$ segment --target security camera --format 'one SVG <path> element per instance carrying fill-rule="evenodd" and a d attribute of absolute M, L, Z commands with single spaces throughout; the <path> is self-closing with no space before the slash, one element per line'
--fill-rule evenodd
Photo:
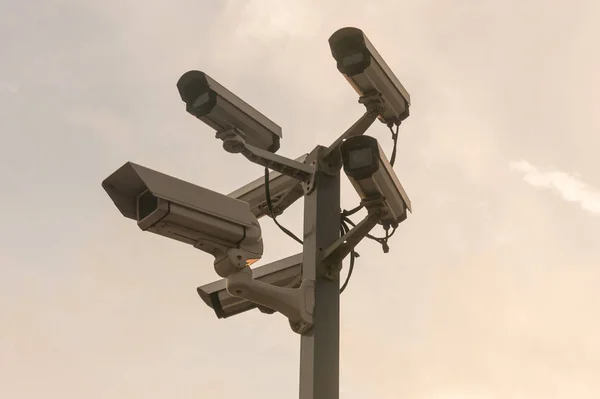
<path fill-rule="evenodd" d="M 186 103 L 186 111 L 201 120 L 219 133 L 233 129 L 238 133 L 242 135 L 246 143 L 255 147 L 274 153 L 279 149 L 283 130 L 279 126 L 228 90 L 203 72 L 192 70 L 183 74 L 177 83 L 177 87 L 182 100 Z"/>
<path fill-rule="evenodd" d="M 376 95 L 382 103 L 384 109 L 378 116 L 381 121 L 387 124 L 398 124 L 409 116 L 410 97 L 408 93 L 363 32 L 359 28 L 348 27 L 337 30 L 329 39 L 330 48 L 333 56 L 337 63 L 337 68 L 344 76 L 363 100 Z"/>
<path fill-rule="evenodd" d="M 269 175 L 269 191 L 275 216 L 279 215 L 296 201 L 304 196 L 304 192 L 301 181 L 278 172 L 271 172 Z M 266 196 L 265 181 L 263 176 L 234 191 L 227 196 L 238 199 L 249 203 L 252 213 L 258 218 L 268 214 L 269 212 L 267 205 Z M 308 154 L 305 154 L 295 160 L 299 162 L 304 162 Z"/>
<path fill-rule="evenodd" d="M 387 158 L 375 138 L 368 136 L 354 136 L 343 142 L 340 148 L 344 170 L 351 183 L 367 207 L 371 199 L 379 198 L 383 200 L 385 209 L 379 223 L 385 226 L 398 227 L 396 226 L 407 218 L 407 210 L 411 212 L 411 203 Z"/>
<path fill-rule="evenodd" d="M 274 310 L 257 304 L 240 297 L 232 296 L 227 290 L 225 278 L 197 288 L 197 292 L 201 298 L 208 306 L 212 308 L 218 318 L 225 318 L 257 308 L 262 312 L 270 314 L 275 312 Z M 260 281 L 279 287 L 297 288 L 301 282 L 302 253 L 300 253 L 254 269 L 253 272 L 254 279 Z"/>
<path fill-rule="evenodd" d="M 191 245 L 215 257 L 215 269 L 221 277 L 225 277 L 246 267 L 262 257 L 263 245 L 260 226 L 255 216 L 251 213 L 249 204 L 244 202 L 130 162 L 128 162 L 107 178 L 101 184 L 117 207 L 125 217 L 135 220 L 142 231 L 147 231 Z"/>

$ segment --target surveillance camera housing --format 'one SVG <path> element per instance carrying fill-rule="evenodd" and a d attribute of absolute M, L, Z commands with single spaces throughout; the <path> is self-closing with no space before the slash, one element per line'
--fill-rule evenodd
<path fill-rule="evenodd" d="M 274 153 L 279 149 L 283 130 L 279 126 L 228 90 L 202 71 L 191 70 L 183 74 L 177 83 L 177 87 L 182 100 L 186 103 L 186 111 L 201 120 L 219 133 L 233 128 L 242 133 L 246 143 L 255 147 Z"/>
<path fill-rule="evenodd" d="M 378 93 L 384 109 L 377 117 L 386 124 L 398 124 L 409 116 L 410 98 L 409 94 L 366 36 L 360 29 L 349 27 L 338 29 L 329 39 L 330 48 L 333 56 L 337 63 L 337 68 L 352 86 L 362 99 Z"/>
<path fill-rule="evenodd" d="M 214 310 L 217 318 L 226 318 L 257 308 L 262 312 L 270 314 L 276 311 L 259 305 L 240 297 L 232 296 L 227 290 L 225 278 L 211 283 L 197 288 L 198 294 L 205 303 Z M 302 254 L 300 253 L 257 268 L 253 269 L 253 279 L 279 287 L 297 288 L 301 282 Z"/>
<path fill-rule="evenodd" d="M 243 267 L 261 258 L 263 251 L 260 225 L 247 203 L 144 167 L 133 163 L 128 162 L 106 179 L 102 185 L 117 207 L 125 217 L 136 220 L 141 230 L 148 231 L 189 244 L 216 257 L 215 268 L 219 262 L 225 262 L 223 267 L 230 272 Z M 217 271 L 222 277 L 226 277 L 227 272 Z"/>
<path fill-rule="evenodd" d="M 385 226 L 398 227 L 396 226 L 407 218 L 407 210 L 411 212 L 411 202 L 399 181 L 396 174 L 376 139 L 369 136 L 354 136 L 343 142 L 340 148 L 344 170 L 350 181 L 362 200 L 367 203 L 371 199 L 381 197 L 384 202 L 385 211 L 379 223 Z"/>
<path fill-rule="evenodd" d="M 281 173 L 273 171 L 269 173 L 269 190 L 273 209 L 275 216 L 279 215 L 295 202 L 304 196 L 304 191 L 301 181 Z M 269 214 L 266 198 L 265 180 L 263 176 L 232 192 L 228 196 L 249 203 L 252 213 L 258 218 Z M 308 154 L 305 154 L 295 160 L 299 162 L 304 162 Z"/>

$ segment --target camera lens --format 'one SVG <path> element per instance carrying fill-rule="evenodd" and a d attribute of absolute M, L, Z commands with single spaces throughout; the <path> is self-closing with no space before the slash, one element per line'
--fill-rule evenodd
<path fill-rule="evenodd" d="M 158 198 L 153 195 L 148 190 L 138 197 L 137 201 L 137 205 L 138 221 L 141 221 L 156 210 L 158 209 Z"/>
<path fill-rule="evenodd" d="M 349 67 L 356 64 L 360 63 L 364 61 L 364 56 L 363 52 L 356 52 L 358 53 L 351 54 L 347 56 L 346 56 L 342 59 L 342 63 L 343 67 Z"/>
<path fill-rule="evenodd" d="M 348 165 L 350 169 L 356 169 L 363 168 L 369 166 L 373 163 L 373 154 L 371 148 L 364 148 L 350 151 L 349 156 L 349 165 Z"/>

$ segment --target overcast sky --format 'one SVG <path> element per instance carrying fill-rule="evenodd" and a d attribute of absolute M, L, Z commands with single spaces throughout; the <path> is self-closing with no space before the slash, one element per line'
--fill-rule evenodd
<path fill-rule="evenodd" d="M 0 397 L 23 398 L 296 398 L 300 340 L 282 316 L 251 312 L 221 321 L 197 296 L 195 287 L 217 279 L 210 256 L 185 245 L 140 231 L 134 222 L 123 218 L 100 186 L 102 179 L 130 160 L 226 194 L 262 174 L 262 168 L 223 150 L 212 130 L 186 113 L 174 83 L 187 69 L 202 69 L 283 127 L 280 155 L 294 157 L 335 139 L 363 113 L 355 93 L 337 71 L 326 40 L 338 27 L 355 26 L 363 29 L 411 94 L 411 116 L 402 126 L 395 169 L 413 203 L 414 213 L 400 227 L 386 256 L 375 242 L 363 242 L 352 281 L 342 297 L 341 397 L 395 399 L 595 399 L 600 397 L 600 160 L 600 77 L 600 3 L 596 1 L 489 0 L 335 1 L 270 0 L 141 2 L 128 0 L 86 1 L 58 0 L 0 2 L 0 223 Z M 302 250 L 268 220 L 261 220 L 266 247 L 262 264 Z M 301 234 L 302 206 L 300 201 L 280 219 L 289 229 Z M 369 132 L 390 152 L 390 133 L 379 122 Z M 359 199 L 345 182 L 342 205 L 352 207 Z"/>

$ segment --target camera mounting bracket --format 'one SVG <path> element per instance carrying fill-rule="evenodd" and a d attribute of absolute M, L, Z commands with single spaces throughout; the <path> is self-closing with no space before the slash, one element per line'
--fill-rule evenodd
<path fill-rule="evenodd" d="M 304 182 L 309 181 L 313 175 L 315 170 L 314 166 L 299 162 L 247 144 L 243 132 L 236 128 L 232 128 L 216 133 L 216 137 L 223 140 L 223 147 L 227 152 L 234 153 L 240 153 L 252 162 L 268 168 L 291 177 Z"/>
<path fill-rule="evenodd" d="M 303 279 L 299 287 L 295 288 L 280 287 L 254 279 L 252 276 L 252 269 L 248 266 L 236 272 L 231 274 L 226 277 L 226 288 L 230 295 L 240 297 L 269 309 L 280 312 L 288 318 L 292 330 L 299 334 L 305 334 L 313 327 L 313 317 L 315 302 L 315 284 L 313 280 Z"/>

